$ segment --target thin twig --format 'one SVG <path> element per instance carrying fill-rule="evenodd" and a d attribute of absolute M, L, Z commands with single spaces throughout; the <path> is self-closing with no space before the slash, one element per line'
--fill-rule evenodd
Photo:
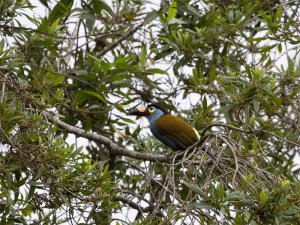
<path fill-rule="evenodd" d="M 224 136 L 220 135 L 219 137 L 222 141 L 228 145 L 233 154 L 235 163 L 235 168 L 234 173 L 232 179 L 232 186 L 234 190 L 235 188 L 235 184 L 236 178 L 237 172 L 238 174 L 239 166 L 237 156 L 235 150 L 236 149 L 235 146 L 231 145 L 233 144 L 229 142 Z"/>
<path fill-rule="evenodd" d="M 117 195 L 113 197 L 114 201 L 120 201 L 124 203 L 125 204 L 129 205 L 130 207 L 135 209 L 141 213 L 147 213 L 152 212 L 152 207 L 142 207 L 138 204 L 137 203 L 130 200 L 125 197 L 120 195 Z M 159 217 L 164 217 L 164 215 L 161 211 L 157 211 L 156 214 L 157 215 L 161 216 Z"/>
<path fill-rule="evenodd" d="M 105 47 L 102 51 L 100 51 L 98 56 L 102 56 L 108 52 L 109 51 L 116 47 L 116 46 L 131 36 L 139 29 L 144 25 L 144 22 L 141 23 L 132 29 L 128 31 L 125 35 L 117 39 L 114 43 L 110 45 Z"/>
<path fill-rule="evenodd" d="M 2 89 L 0 99 L 0 103 L 2 103 L 4 99 L 6 88 L 6 82 L 5 82 L 9 74 L 9 72 L 6 72 L 4 75 L 4 81 L 2 83 Z"/>
<path fill-rule="evenodd" d="M 231 129 L 231 130 L 235 130 L 241 132 L 251 134 L 263 133 L 267 133 L 268 134 L 276 137 L 286 142 L 294 145 L 300 147 L 300 144 L 286 139 L 281 137 L 280 136 L 273 133 L 269 131 L 267 131 L 263 129 L 258 130 L 256 129 L 250 130 L 246 130 L 229 125 L 221 123 L 213 123 L 204 128 L 204 129 L 201 134 L 201 136 L 204 136 L 207 131 L 211 128 L 217 126 L 219 126 Z"/>
<path fill-rule="evenodd" d="M 296 146 L 300 147 L 300 144 L 297 143 L 286 139 L 282 137 L 281 137 L 278 135 L 268 131 L 263 131 L 263 132 L 271 135 L 276 137 L 281 140 Z"/>

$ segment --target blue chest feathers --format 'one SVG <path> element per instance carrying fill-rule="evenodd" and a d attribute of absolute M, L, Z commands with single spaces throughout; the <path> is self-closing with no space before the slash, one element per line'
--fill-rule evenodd
<path fill-rule="evenodd" d="M 176 143 L 172 140 L 166 137 L 167 136 L 160 135 L 159 130 L 157 126 L 156 122 L 162 115 L 163 117 L 163 113 L 161 113 L 157 111 L 157 114 L 156 112 L 154 113 L 150 116 L 148 118 L 150 126 L 150 129 L 153 135 L 158 139 L 164 144 L 166 145 L 175 151 L 178 150 L 178 147 Z"/>

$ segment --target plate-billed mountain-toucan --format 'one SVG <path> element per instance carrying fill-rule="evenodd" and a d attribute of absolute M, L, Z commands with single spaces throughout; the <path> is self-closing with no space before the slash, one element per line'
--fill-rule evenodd
<path fill-rule="evenodd" d="M 164 144 L 171 148 L 172 150 L 177 151 L 181 151 L 186 149 L 195 143 L 200 139 L 200 135 L 196 129 L 182 119 L 178 117 L 172 115 L 164 108 L 157 104 L 152 103 L 146 107 L 140 107 L 129 112 L 130 115 L 145 116 L 148 120 L 150 125 L 150 129 L 153 135 Z M 207 153 L 214 161 L 216 158 L 210 151 L 206 150 Z"/>

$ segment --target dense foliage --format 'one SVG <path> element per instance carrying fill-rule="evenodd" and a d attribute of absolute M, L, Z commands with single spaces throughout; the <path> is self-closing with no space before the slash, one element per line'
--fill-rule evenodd
<path fill-rule="evenodd" d="M 257 1 L 239 0 L 207 1 L 179 0 L 170 1 L 114 0 L 110 1 L 92 0 L 38 0 L 0 0 L 0 123 L 1 152 L 0 171 L 0 224 L 106 224 L 300 224 L 299 148 L 300 144 L 300 68 L 299 64 L 300 38 L 300 5 L 297 1 L 265 0 Z M 136 120 L 126 114 L 127 110 L 150 101 L 159 103 L 174 114 L 186 118 L 203 136 L 197 147 L 178 155 L 173 154 L 149 134 L 146 120 Z M 210 160 L 200 149 L 202 145 L 208 146 L 217 157 L 216 161 Z"/>

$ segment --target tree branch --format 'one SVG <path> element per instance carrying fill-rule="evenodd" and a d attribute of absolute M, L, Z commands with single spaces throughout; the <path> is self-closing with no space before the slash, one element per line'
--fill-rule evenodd
<path fill-rule="evenodd" d="M 154 207 L 148 206 L 150 207 L 143 207 L 136 203 L 130 200 L 125 197 L 120 195 L 116 195 L 115 197 L 114 195 L 114 201 L 120 201 L 124 203 L 125 204 L 126 204 L 132 208 L 133 208 L 140 212 L 141 213 L 147 213 L 152 212 L 153 208 Z M 163 213 L 160 211 L 158 211 L 157 214 L 158 216 L 163 217 L 164 217 Z"/>
<path fill-rule="evenodd" d="M 132 151 L 120 146 L 116 144 L 108 138 L 102 135 L 87 131 L 77 127 L 68 124 L 55 117 L 48 112 L 44 110 L 42 113 L 47 120 L 53 124 L 57 125 L 60 128 L 68 132 L 81 137 L 86 138 L 90 140 L 104 145 L 108 147 L 111 154 L 118 155 L 126 156 L 132 158 L 142 160 L 153 162 L 167 162 L 171 163 L 175 156 L 175 159 L 181 160 L 182 156 L 188 153 L 193 149 L 202 145 L 207 138 L 207 136 L 203 136 L 200 140 L 193 145 L 188 148 L 184 151 L 173 154 L 165 155 L 148 153 L 144 153 Z M 212 164 L 213 160 L 209 160 L 205 162 L 202 162 L 208 165 Z"/>
<path fill-rule="evenodd" d="M 109 51 L 116 47 L 116 46 L 128 38 L 132 35 L 139 29 L 144 25 L 144 22 L 141 23 L 132 29 L 131 29 L 123 36 L 122 36 L 115 41 L 115 42 L 110 45 L 105 47 L 99 54 L 98 56 L 102 56 L 108 52 Z"/>
<path fill-rule="evenodd" d="M 108 147 L 110 152 L 113 154 L 117 155 L 121 155 L 137 159 L 149 161 L 154 162 L 169 162 L 171 159 L 171 157 L 166 155 L 153 154 L 149 153 L 142 153 L 129 150 L 123 147 L 118 146 L 118 145 L 113 142 L 108 138 L 99 134 L 93 133 L 94 132 L 89 132 L 74 126 L 72 126 L 51 115 L 48 111 L 43 111 L 43 114 L 47 120 L 56 125 L 60 128 L 70 133 L 74 134 L 78 136 L 83 137 L 96 142 L 103 144 Z"/>
<path fill-rule="evenodd" d="M 278 135 L 266 130 L 262 129 L 258 130 L 256 129 L 250 130 L 252 129 L 246 130 L 229 125 L 221 123 L 213 123 L 205 127 L 201 134 L 201 138 L 203 136 L 205 136 L 205 134 L 209 129 L 213 127 L 218 126 L 231 129 L 232 130 L 238 131 L 244 133 L 251 134 L 266 133 L 270 135 L 274 136 L 281 140 L 291 144 L 295 146 L 296 146 L 300 147 L 300 144 L 293 141 L 288 140 Z"/>

